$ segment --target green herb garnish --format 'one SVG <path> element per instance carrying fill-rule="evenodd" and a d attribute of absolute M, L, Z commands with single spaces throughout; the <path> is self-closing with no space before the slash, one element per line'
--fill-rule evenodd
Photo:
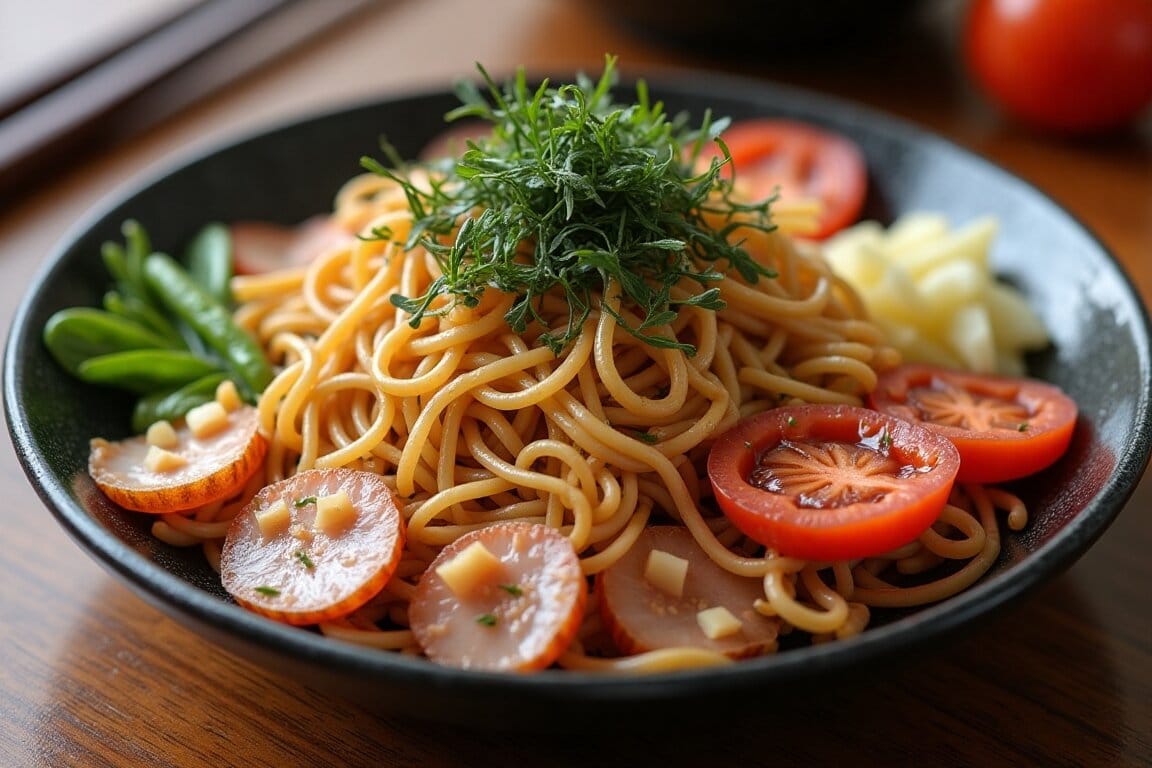
<path fill-rule="evenodd" d="M 298 561 L 308 569 L 312 569 L 316 566 L 314 562 L 306 551 L 302 550 L 297 550 L 295 554 Z"/>
<path fill-rule="evenodd" d="M 879 439 L 879 445 L 882 450 L 887 451 L 893 446 L 893 439 L 888 429 L 885 427 L 881 433 Z"/>
<path fill-rule="evenodd" d="M 647 431 L 634 430 L 633 433 L 636 438 L 647 444 L 655 444 L 659 439 L 657 435 Z"/>
<path fill-rule="evenodd" d="M 530 87 L 523 69 L 503 89 L 478 65 L 487 93 L 470 81 L 456 88 L 462 103 L 447 119 L 476 118 L 492 123 L 491 137 L 474 141 L 446 177 L 418 187 L 372 158 L 362 158 L 363 167 L 401 183 L 415 216 L 407 246 L 423 245 L 436 257 L 442 272 L 423 296 L 392 295 L 391 303 L 410 314 L 414 328 L 426 316 L 446 312 L 452 305 L 433 306 L 443 296 L 472 308 L 489 287 L 517 295 L 505 319 L 517 333 L 535 321 L 541 324 L 540 342 L 559 354 L 577 336 L 593 308 L 614 315 L 623 328 L 650 345 L 695 354 L 695 347 L 662 334 L 662 328 L 675 320 L 681 304 L 721 310 L 725 305 L 714 285 L 730 267 L 751 283 L 773 274 L 743 250 L 735 233 L 749 229 L 772 230 L 769 200 L 747 205 L 731 199 L 732 181 L 720 168 L 730 159 L 725 145 L 716 138 L 728 122 L 705 115 L 701 127 L 691 130 L 683 117 L 669 118 L 662 104 L 650 102 L 645 83 L 638 84 L 636 104 L 616 104 L 610 92 L 616 82 L 615 59 L 607 56 L 602 76 L 595 82 L 582 75 L 574 85 Z M 559 287 L 569 307 L 566 325 L 549 328 L 537 310 L 544 295 Z M 702 148 L 716 140 L 723 154 L 702 171 L 695 165 Z M 617 299 L 641 320 L 635 326 L 611 304 Z"/>
<path fill-rule="evenodd" d="M 498 586 L 510 595 L 518 597 L 523 595 L 523 589 L 518 585 L 514 584 L 502 584 Z"/>
<path fill-rule="evenodd" d="M 1019 432 L 1026 432 L 1029 428 L 1029 424 L 1026 422 L 1021 422 L 1017 428 Z"/>
<path fill-rule="evenodd" d="M 489 613 L 478 615 L 475 620 L 479 624 L 489 627 L 494 627 L 497 623 L 497 619 L 496 615 Z"/>
<path fill-rule="evenodd" d="M 255 591 L 265 596 L 272 597 L 279 596 L 281 593 L 279 589 L 269 586 L 255 586 Z"/>
<path fill-rule="evenodd" d="M 310 504 L 314 504 L 318 501 L 316 496 L 309 496 L 298 499 L 294 503 L 294 507 L 301 508 Z"/>

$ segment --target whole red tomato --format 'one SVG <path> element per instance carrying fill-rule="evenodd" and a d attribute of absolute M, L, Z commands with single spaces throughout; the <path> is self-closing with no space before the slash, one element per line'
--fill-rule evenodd
<path fill-rule="evenodd" d="M 974 79 L 1003 110 L 1024 122 L 1044 128 L 1071 133 L 1085 133 L 1114 128 L 1136 117 L 1152 100 L 1152 0 L 974 0 L 969 7 L 964 37 L 966 63 Z"/>

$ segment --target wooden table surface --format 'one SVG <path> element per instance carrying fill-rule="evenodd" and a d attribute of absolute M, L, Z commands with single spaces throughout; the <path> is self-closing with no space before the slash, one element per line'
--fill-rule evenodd
<path fill-rule="evenodd" d="M 5 432 L 0 467 L 4 543 L 0 551 L 0 766 L 345 765 L 726 764 L 1152 766 L 1152 482 L 1146 480 L 1104 538 L 1067 572 L 994 619 L 895 669 L 877 685 L 829 687 L 827 693 L 769 718 L 757 713 L 724 729 L 693 729 L 691 712 L 671 728 L 574 737 L 476 732 L 384 717 L 228 656 L 144 603 L 88 558 L 59 529 L 24 477 Z M 417 86 L 446 84 L 482 62 L 495 72 L 521 64 L 544 71 L 598 70 L 604 51 L 619 53 L 624 71 L 669 65 L 732 71 L 838 94 L 898 115 L 973 148 L 1036 184 L 1074 212 L 1116 252 L 1147 299 L 1152 293 L 1152 115 L 1128 133 L 1103 140 L 1072 142 L 1040 137 L 1001 121 L 967 85 L 951 51 L 957 2 L 948 2 L 887 46 L 854 56 L 709 58 L 629 34 L 578 0 L 414 0 L 383 2 L 204 101 L 123 144 L 77 162 L 0 211 L 0 295 L 5 333 L 25 285 L 59 236 L 111 189 L 171 155 L 294 115 Z M 68 23 L 81 23 L 99 4 L 73 1 Z"/>

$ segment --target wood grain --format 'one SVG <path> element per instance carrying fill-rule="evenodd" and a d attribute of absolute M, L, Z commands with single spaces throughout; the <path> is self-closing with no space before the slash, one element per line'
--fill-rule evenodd
<path fill-rule="evenodd" d="M 85 557 L 52 520 L 24 478 L 6 436 L 0 462 L 5 538 L 0 551 L 0 764 L 18 766 L 598 765 L 602 764 L 1152 766 L 1152 503 L 1152 483 L 1145 479 L 1111 530 L 1065 574 L 1000 614 L 917 657 L 899 660 L 850 684 L 830 684 L 783 703 L 778 692 L 764 690 L 764 708 L 719 728 L 695 729 L 691 711 L 666 727 L 622 724 L 612 732 L 562 740 L 544 735 L 471 732 L 385 717 L 229 656 L 165 618 Z M 654 66 L 704 67 L 787 82 L 856 100 L 944 134 L 1030 180 L 1073 211 L 1115 251 L 1146 298 L 1152 289 L 1152 120 L 1107 140 L 1077 143 L 1036 136 L 1002 121 L 967 86 L 950 48 L 959 2 L 942 2 L 924 24 L 868 55 L 771 59 L 769 52 L 723 61 L 664 47 L 616 27 L 583 2 L 421 0 L 387 3 L 136 139 L 72 168 L 0 213 L 0 296 L 6 332 L 13 307 L 54 242 L 109 190 L 158 162 L 269 122 L 402 89 L 447 82 L 481 61 L 495 71 L 524 64 L 542 71 L 598 68 L 603 51 L 619 52 L 624 69 Z M 76 0 L 73 24 L 96 5 Z"/>

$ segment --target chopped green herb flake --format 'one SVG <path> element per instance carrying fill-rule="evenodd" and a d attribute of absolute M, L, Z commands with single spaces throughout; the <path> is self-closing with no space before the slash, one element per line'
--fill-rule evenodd
<path fill-rule="evenodd" d="M 658 437 L 654 434 L 650 432 L 637 430 L 633 433 L 636 438 L 648 444 L 654 444 L 658 441 Z"/>
<path fill-rule="evenodd" d="M 522 596 L 523 592 L 522 588 L 518 585 L 514 584 L 500 584 L 500 588 L 509 594 L 517 597 Z"/>
<path fill-rule="evenodd" d="M 476 622 L 484 626 L 493 627 L 497 625 L 497 618 L 494 614 L 486 613 L 476 617 Z"/>
<path fill-rule="evenodd" d="M 751 441 L 744 440 L 744 445 L 746 449 L 751 450 L 753 449 L 753 445 Z"/>
<path fill-rule="evenodd" d="M 306 551 L 302 550 L 298 550 L 295 554 L 298 561 L 307 568 L 311 569 L 315 567 L 315 564 Z"/>
<path fill-rule="evenodd" d="M 315 504 L 317 501 L 317 497 L 313 496 L 304 497 L 295 501 L 293 505 L 297 508 L 301 508 L 310 504 Z"/>
<path fill-rule="evenodd" d="M 254 590 L 264 596 L 272 597 L 279 596 L 281 593 L 279 589 L 269 586 L 258 586 Z"/>
<path fill-rule="evenodd" d="M 1029 428 L 1029 424 L 1026 422 L 1021 422 L 1018 426 L 1018 432 L 1026 432 Z"/>
<path fill-rule="evenodd" d="M 797 420 L 792 416 L 787 416 L 787 425 L 794 428 L 797 424 Z"/>
<path fill-rule="evenodd" d="M 415 215 L 406 247 L 422 244 L 438 260 L 442 273 L 421 296 L 391 295 L 391 304 L 410 314 L 413 328 L 426 316 L 449 312 L 453 301 L 431 308 L 440 296 L 474 307 L 488 287 L 517 295 L 505 318 L 516 332 L 542 319 L 538 310 L 544 294 L 560 290 L 570 307 L 566 324 L 538 335 L 541 343 L 559 354 L 578 336 L 593 309 L 612 315 L 623 329 L 649 345 L 695 354 L 695 346 L 672 338 L 668 328 L 683 305 L 718 311 L 726 306 L 714 284 L 731 270 L 750 283 L 773 274 L 740 246 L 749 230 L 775 230 L 770 213 L 772 198 L 749 205 L 733 199 L 731 176 L 720 171 L 731 158 L 719 135 L 730 121 L 705 114 L 700 127 L 690 128 L 685 116 L 669 117 L 662 103 L 649 101 L 646 84 L 639 84 L 633 105 L 618 104 L 610 93 L 616 82 L 615 59 L 608 56 L 599 81 L 581 75 L 576 84 L 530 86 L 523 68 L 503 88 L 480 66 L 484 87 L 465 81 L 456 89 L 463 103 L 448 118 L 477 118 L 492 124 L 490 136 L 472 141 L 446 177 L 419 185 L 373 158 L 362 158 L 364 168 L 399 182 Z M 606 294 L 613 284 L 624 305 L 640 319 L 633 325 Z M 722 154 L 702 169 L 698 161 L 703 149 L 717 143 Z M 531 259 L 524 259 L 525 246 L 532 249 Z"/>

